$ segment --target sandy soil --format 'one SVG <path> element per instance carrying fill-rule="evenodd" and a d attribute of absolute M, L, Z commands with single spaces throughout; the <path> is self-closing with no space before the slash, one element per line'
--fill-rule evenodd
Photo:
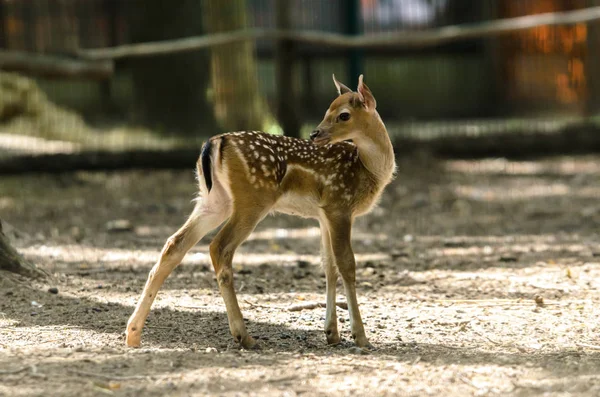
<path fill-rule="evenodd" d="M 167 237 L 187 218 L 195 190 L 192 170 L 171 172 L 77 173 L 67 175 L 3 177 L 0 186 L 0 215 L 18 229 L 11 235 L 23 254 L 54 275 L 46 284 L 0 282 L 0 395 L 33 396 L 294 395 L 594 396 L 600 393 L 599 289 L 600 285 L 600 157 L 556 158 L 535 162 L 510 162 L 502 160 L 439 162 L 424 156 L 401 160 L 398 178 L 386 192 L 378 209 L 355 224 L 354 247 L 357 255 L 359 299 L 369 338 L 379 350 L 365 353 L 350 342 L 347 311 L 338 308 L 343 344 L 327 347 L 323 331 L 325 308 L 291 312 L 290 305 L 324 301 L 325 281 L 318 263 L 318 228 L 314 222 L 281 216 L 266 219 L 236 255 L 236 289 L 250 332 L 260 341 L 261 351 L 240 350 L 229 335 L 225 312 L 207 254 L 208 237 L 200 243 L 166 282 L 148 319 L 141 349 L 126 349 L 123 330 L 149 271 Z"/>

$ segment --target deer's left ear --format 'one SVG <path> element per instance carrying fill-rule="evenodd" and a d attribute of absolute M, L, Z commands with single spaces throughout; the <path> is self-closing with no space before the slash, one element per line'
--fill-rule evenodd
<path fill-rule="evenodd" d="M 332 77 L 338 93 L 338 95 L 342 95 L 348 92 L 352 92 L 352 90 L 343 84 L 336 80 L 335 76 L 333 73 Z"/>
<path fill-rule="evenodd" d="M 363 104 L 368 110 L 374 110 L 376 107 L 376 101 L 372 93 L 366 84 L 363 83 L 363 76 L 362 73 L 359 77 L 357 92 L 360 100 Z"/>

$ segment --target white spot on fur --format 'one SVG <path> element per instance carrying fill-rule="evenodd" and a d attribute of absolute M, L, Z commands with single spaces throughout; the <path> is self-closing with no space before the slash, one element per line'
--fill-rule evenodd
<path fill-rule="evenodd" d="M 270 171 L 264 163 L 261 167 L 262 170 L 265 176 L 268 177 L 271 173 Z"/>

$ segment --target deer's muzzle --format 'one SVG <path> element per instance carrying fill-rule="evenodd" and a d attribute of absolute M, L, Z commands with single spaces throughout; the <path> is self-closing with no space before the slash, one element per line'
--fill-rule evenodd
<path fill-rule="evenodd" d="M 310 140 L 314 143 L 318 145 L 323 145 L 328 143 L 331 139 L 329 132 L 325 130 L 318 128 L 313 131 L 310 135 Z"/>

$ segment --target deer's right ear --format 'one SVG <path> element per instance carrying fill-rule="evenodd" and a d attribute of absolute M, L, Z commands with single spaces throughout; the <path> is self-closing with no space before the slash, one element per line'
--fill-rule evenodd
<path fill-rule="evenodd" d="M 376 101 L 372 93 L 365 83 L 363 83 L 363 77 L 362 73 L 359 77 L 359 81 L 357 90 L 358 94 L 360 100 L 367 109 L 372 110 L 376 109 Z"/>
<path fill-rule="evenodd" d="M 342 95 L 349 92 L 352 92 L 352 90 L 343 84 L 336 80 L 335 76 L 333 73 L 332 77 L 338 93 L 338 95 Z"/>

